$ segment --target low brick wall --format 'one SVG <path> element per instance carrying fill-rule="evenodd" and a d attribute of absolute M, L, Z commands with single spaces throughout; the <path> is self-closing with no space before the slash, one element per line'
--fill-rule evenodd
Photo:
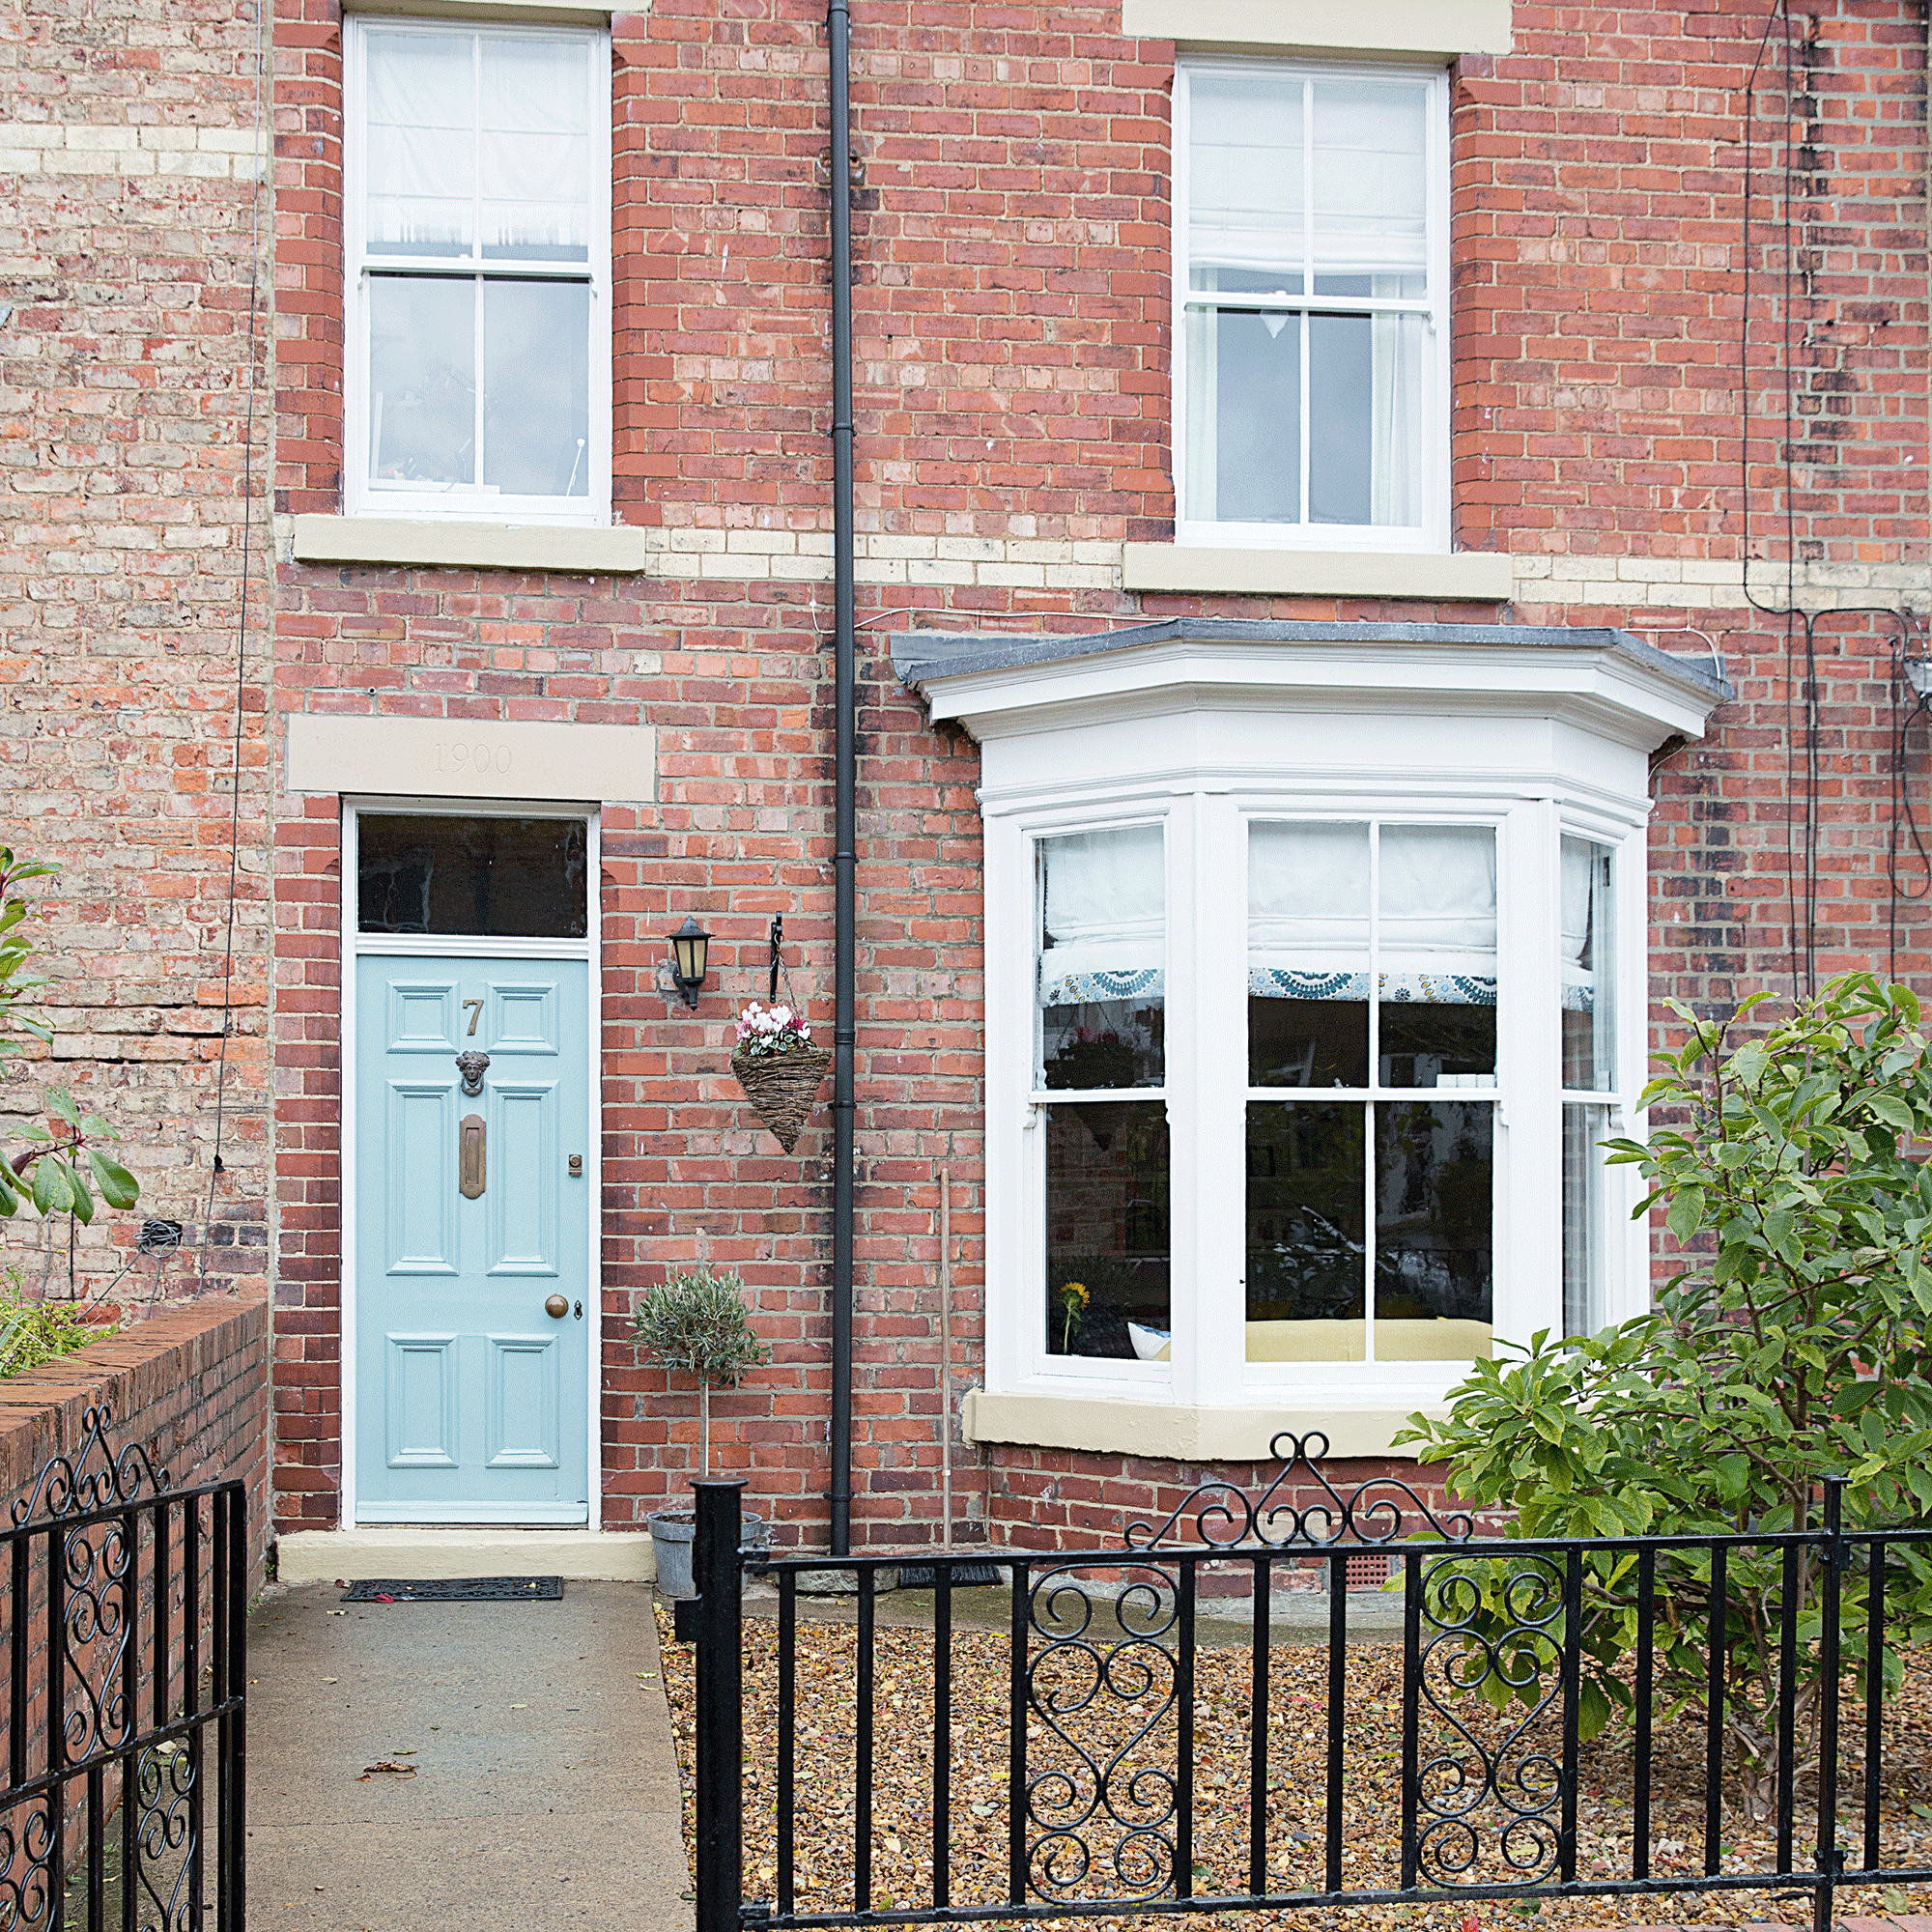
<path fill-rule="evenodd" d="M 104 1403 L 113 1412 L 112 1446 L 139 1443 L 176 1490 L 236 1476 L 246 1483 L 250 1591 L 262 1583 L 268 1536 L 269 1312 L 266 1293 L 220 1295 L 161 1306 L 153 1316 L 54 1363 L 0 1382 L 0 1524 L 11 1524 L 14 1502 L 30 1492 L 48 1459 L 79 1451 L 87 1408 Z"/>
<path fill-rule="evenodd" d="M 263 1581 L 267 1533 L 269 1311 L 265 1293 L 176 1304 L 41 1369 L 0 1382 L 0 1527 L 12 1527 L 14 1506 L 32 1492 L 50 1458 L 74 1459 L 79 1479 L 105 1470 L 105 1458 L 138 1444 L 174 1492 L 235 1477 L 245 1485 L 249 1592 Z M 142 1482 L 132 1543 L 123 1543 L 118 1525 L 74 1533 L 62 1566 L 68 1588 L 58 1638 L 50 1625 L 49 1577 L 54 1546 L 46 1535 L 26 1539 L 22 1595 L 9 1568 L 0 1583 L 7 1632 L 19 1621 L 26 1643 L 26 1695 L 19 1719 L 28 1777 L 49 1769 L 53 1645 L 59 1643 L 63 1738 L 71 1763 L 123 1744 L 125 1717 L 114 1699 L 130 1639 L 138 1689 L 129 1717 L 136 1730 L 154 1722 L 156 1631 L 156 1533 L 167 1537 L 165 1709 L 179 1716 L 191 1696 L 203 1708 L 214 1695 L 215 1548 L 204 1541 L 195 1590 L 186 1590 L 184 1505 L 155 1512 L 153 1491 Z M 22 1799 L 0 1819 L 8 1861 L 0 1886 L 31 1884 L 36 1826 L 58 1816 L 69 1861 L 84 1863 L 92 1804 L 118 1811 L 137 1787 L 141 1760 L 130 1757 L 101 1774 L 70 1776 L 56 1793 Z M 14 1720 L 11 1681 L 0 1681 L 0 1788 L 10 1783 L 7 1737 Z M 103 1405 L 113 1416 L 101 1446 L 87 1445 L 86 1414 Z M 165 1808 L 176 1773 L 150 1755 Z M 195 1508 L 203 1538 L 216 1529 L 212 1504 Z M 215 1833 L 211 1819 L 205 1841 L 212 1859 Z M 165 1887 L 168 1848 L 156 1868 Z M 204 1752 L 215 1734 L 204 1727 Z"/>

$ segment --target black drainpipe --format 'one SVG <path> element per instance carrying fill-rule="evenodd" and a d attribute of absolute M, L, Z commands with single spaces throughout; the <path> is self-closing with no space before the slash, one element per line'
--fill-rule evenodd
<path fill-rule="evenodd" d="M 849 1554 L 851 1489 L 851 1414 L 854 1209 L 856 939 L 854 501 L 851 313 L 849 19 L 848 0 L 829 0 L 831 111 L 831 245 L 836 640 L 835 996 L 833 1276 L 832 1291 L 831 1554 Z"/>

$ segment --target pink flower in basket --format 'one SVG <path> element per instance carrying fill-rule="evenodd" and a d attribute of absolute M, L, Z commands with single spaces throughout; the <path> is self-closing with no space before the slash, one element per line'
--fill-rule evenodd
<path fill-rule="evenodd" d="M 750 1058 L 765 1058 L 810 1048 L 812 1042 L 810 1029 L 788 1005 L 764 1008 L 754 1001 L 745 1009 L 736 1025 L 737 1053 Z"/>

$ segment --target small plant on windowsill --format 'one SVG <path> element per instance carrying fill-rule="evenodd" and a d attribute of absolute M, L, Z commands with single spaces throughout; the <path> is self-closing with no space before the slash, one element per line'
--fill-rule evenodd
<path fill-rule="evenodd" d="M 787 1153 L 793 1150 L 833 1057 L 815 1044 L 803 1016 L 787 1004 L 763 1007 L 753 1000 L 739 1017 L 730 1066 L 753 1105 Z"/>
<path fill-rule="evenodd" d="M 1083 1282 L 1072 1280 L 1061 1285 L 1056 1297 L 1063 1312 L 1062 1352 L 1071 1354 L 1074 1336 L 1081 1324 L 1091 1301 L 1090 1292 Z"/>
<path fill-rule="evenodd" d="M 750 1325 L 741 1277 L 705 1266 L 673 1275 L 661 1287 L 646 1293 L 633 1315 L 633 1336 L 641 1357 L 658 1362 L 669 1373 L 695 1378 L 699 1387 L 700 1474 L 710 1474 L 710 1391 L 713 1386 L 735 1387 L 750 1370 L 770 1360 L 770 1349 Z M 663 1512 L 648 1519 L 658 1562 L 660 1587 L 668 1595 L 692 1595 L 691 1556 L 695 1519 L 690 1510 Z M 757 1517 L 746 1516 L 748 1539 L 759 1524 Z"/>

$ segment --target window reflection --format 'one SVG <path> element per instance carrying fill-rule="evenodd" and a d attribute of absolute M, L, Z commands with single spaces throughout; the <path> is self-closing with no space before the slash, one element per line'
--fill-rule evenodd
<path fill-rule="evenodd" d="M 1366 1289 L 1364 1158 L 1364 1107 L 1359 1103 L 1251 1103 L 1247 1109 L 1246 1276 L 1247 1318 L 1251 1325 L 1351 1321 L 1359 1331 Z"/>
<path fill-rule="evenodd" d="M 1049 1354 L 1164 1360 L 1171 1332 L 1168 1127 L 1163 1100 L 1055 1106 L 1046 1110 L 1046 1344 Z"/>
<path fill-rule="evenodd" d="M 1386 1359 L 1463 1359 L 1488 1352 L 1492 1283 L 1492 1107 L 1487 1102 L 1382 1101 L 1376 1107 L 1376 1308 L 1379 1355 Z M 1381 1346 L 1381 1324 L 1415 1323 L 1414 1332 L 1388 1338 L 1404 1347 L 1400 1358 Z"/>
<path fill-rule="evenodd" d="M 1563 1326 L 1566 1335 L 1593 1335 L 1609 1321 L 1606 1273 L 1606 1171 L 1600 1144 L 1610 1133 L 1608 1108 L 1587 1104 L 1566 1104 L 1562 1111 Z"/>
<path fill-rule="evenodd" d="M 582 819 L 565 819 L 381 814 L 364 812 L 356 820 L 358 929 L 364 933 L 583 939 L 588 931 L 586 827 Z"/>

